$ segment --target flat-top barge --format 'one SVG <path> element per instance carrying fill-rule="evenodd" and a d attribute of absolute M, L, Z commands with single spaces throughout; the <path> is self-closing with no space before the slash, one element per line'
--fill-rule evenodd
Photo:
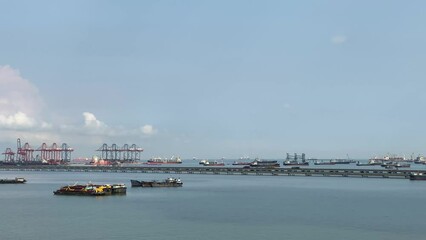
<path fill-rule="evenodd" d="M 18 178 L 18 177 L 14 179 L 0 179 L 0 184 L 22 184 L 26 182 L 26 179 L 22 178 Z"/>
<path fill-rule="evenodd" d="M 131 180 L 131 186 L 134 187 L 182 187 L 183 183 L 180 179 L 172 178 L 168 178 L 163 181 L 155 181 L 157 180 L 149 181 L 145 181 Z"/>

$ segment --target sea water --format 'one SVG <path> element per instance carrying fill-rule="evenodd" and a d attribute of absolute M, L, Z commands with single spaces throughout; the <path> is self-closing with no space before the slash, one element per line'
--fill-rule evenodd
<path fill-rule="evenodd" d="M 47 240 L 60 239 L 68 240 L 85 239 L 152 239 L 156 240 L 175 239 L 206 239 L 248 239 L 348 239 L 423 239 L 426 234 L 423 209 L 426 198 L 426 181 L 411 181 L 404 179 L 323 177 L 281 176 L 263 176 L 171 174 L 120 173 L 32 172 L 16 172 L 2 171 L 0 178 L 24 177 L 29 181 L 25 184 L 0 184 L 0 240 L 39 239 Z M 125 183 L 128 187 L 127 194 L 122 196 L 89 197 L 85 196 L 53 196 L 53 191 L 66 184 L 88 183 Z M 130 179 L 147 180 L 161 180 L 168 177 L 180 177 L 184 184 L 182 188 L 130 188 Z"/>

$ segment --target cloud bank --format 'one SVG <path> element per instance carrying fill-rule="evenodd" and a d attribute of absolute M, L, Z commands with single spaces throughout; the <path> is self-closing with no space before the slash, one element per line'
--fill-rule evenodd
<path fill-rule="evenodd" d="M 36 121 L 28 116 L 24 113 L 22 112 L 18 112 L 12 115 L 0 115 L 0 128 L 17 129 L 25 129 L 30 128 L 35 126 Z"/>
<path fill-rule="evenodd" d="M 19 71 L 10 67 L 11 66 L 5 65 L 7 66 L 0 66 L 0 115 L 12 115 L 18 112 L 22 112 L 29 116 L 36 116 L 41 113 L 41 111 L 44 106 L 43 100 L 42 99 L 37 88 L 30 82 L 22 77 Z"/>
<path fill-rule="evenodd" d="M 38 121 L 37 119 L 41 114 L 44 104 L 37 88 L 30 82 L 21 76 L 18 70 L 14 69 L 7 65 L 5 66 L 0 66 L 0 129 L 26 129 L 36 127 L 43 127 L 42 121 Z"/>
<path fill-rule="evenodd" d="M 80 143 L 85 141 L 85 136 L 92 136 L 97 137 L 98 141 L 107 141 L 103 138 L 113 137 L 132 138 L 142 138 L 152 136 L 158 132 L 152 125 L 144 125 L 133 129 L 120 126 L 110 126 L 97 118 L 95 114 L 87 111 L 82 113 L 82 119 L 77 124 L 55 123 L 48 122 L 43 119 L 45 106 L 42 98 L 36 86 L 26 79 L 22 77 L 19 71 L 7 65 L 6 66 L 0 66 L 0 133 L 3 141 L 14 141 L 18 138 L 25 138 L 26 141 L 44 141 L 48 142 L 57 141 L 61 141 L 62 136 L 72 137 L 72 139 L 77 139 Z"/>

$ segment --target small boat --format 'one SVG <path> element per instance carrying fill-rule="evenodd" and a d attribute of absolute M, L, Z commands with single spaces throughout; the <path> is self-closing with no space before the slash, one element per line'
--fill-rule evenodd
<path fill-rule="evenodd" d="M 387 168 L 391 167 L 395 167 L 396 163 L 392 162 L 384 162 L 379 166 L 384 167 L 389 167 Z"/>
<path fill-rule="evenodd" d="M 426 180 L 426 174 L 419 172 L 414 172 L 410 174 L 409 177 L 410 180 Z"/>
<path fill-rule="evenodd" d="M 22 184 L 26 182 L 26 179 L 22 178 L 18 178 L 18 177 L 14 179 L 0 179 L 0 184 Z"/>
<path fill-rule="evenodd" d="M 398 168 L 410 168 L 411 166 L 411 164 L 407 163 L 403 163 L 399 162 L 395 164 L 395 167 Z"/>
<path fill-rule="evenodd" d="M 383 164 L 384 161 L 379 159 L 370 159 L 368 163 L 370 165 L 379 165 Z"/>
<path fill-rule="evenodd" d="M 359 160 L 356 164 L 356 166 L 370 166 L 373 164 L 367 163 L 361 163 Z"/>
<path fill-rule="evenodd" d="M 154 180 L 152 181 L 147 181 L 131 180 L 131 186 L 134 187 L 182 187 L 183 183 L 179 178 L 168 178 L 163 181 L 158 181 Z"/>
<path fill-rule="evenodd" d="M 424 164 L 426 162 L 426 158 L 423 156 L 418 156 L 413 162 L 416 164 Z"/>

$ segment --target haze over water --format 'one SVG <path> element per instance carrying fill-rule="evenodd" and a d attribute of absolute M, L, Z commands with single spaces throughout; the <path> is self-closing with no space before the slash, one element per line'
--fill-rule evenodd
<path fill-rule="evenodd" d="M 0 185 L 0 202 L 2 206 L 0 217 L 0 239 L 43 239 L 47 240 L 60 239 L 205 239 L 338 239 L 397 239 L 422 238 L 426 233 L 422 208 L 426 197 L 425 182 L 419 182 L 402 179 L 382 179 L 315 177 L 230 176 L 147 174 L 125 173 L 1 172 L 1 178 L 23 176 L 29 181 L 25 185 Z M 94 182 L 95 183 L 126 183 L 129 187 L 130 179 L 159 180 L 169 176 L 180 177 L 185 185 L 181 188 L 129 188 L 126 196 L 86 197 L 53 195 L 53 191 L 66 184 Z"/>

